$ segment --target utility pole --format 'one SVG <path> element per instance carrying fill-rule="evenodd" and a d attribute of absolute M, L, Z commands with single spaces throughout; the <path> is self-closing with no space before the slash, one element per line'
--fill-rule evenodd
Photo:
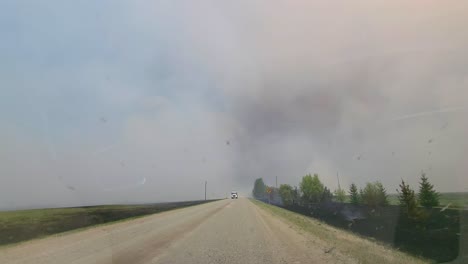
<path fill-rule="evenodd" d="M 206 198 L 207 188 L 207 181 L 205 181 L 205 202 L 207 198 L 207 196 Z"/>
<path fill-rule="evenodd" d="M 276 176 L 276 188 L 278 188 L 278 176 Z"/>
<path fill-rule="evenodd" d="M 339 191 L 341 189 L 340 184 L 338 171 L 337 173 L 338 187 Z"/>

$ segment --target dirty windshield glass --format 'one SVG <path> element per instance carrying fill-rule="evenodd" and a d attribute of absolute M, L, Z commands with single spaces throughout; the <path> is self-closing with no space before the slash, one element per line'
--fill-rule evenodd
<path fill-rule="evenodd" d="M 0 5 L 0 263 L 445 263 L 468 263 L 468 177 L 468 1 L 382 1 L 378 0 L 332 1 L 243 0 L 233 1 L 139 1 L 1 0 Z"/>

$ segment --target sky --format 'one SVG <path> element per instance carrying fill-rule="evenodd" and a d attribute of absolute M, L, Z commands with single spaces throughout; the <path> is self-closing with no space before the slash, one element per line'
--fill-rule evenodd
<path fill-rule="evenodd" d="M 390 193 L 394 193 L 402 178 L 416 189 L 421 172 L 425 172 L 437 190 L 442 192 L 467 191 L 468 153 L 468 28 L 468 4 L 463 1 L 259 1 L 123 1 L 5 0 L 0 6 L 0 209 L 9 209 L 123 203 L 144 203 L 204 199 L 204 185 L 207 180 L 207 198 L 227 197 L 232 189 L 249 196 L 255 179 L 261 176 L 268 185 L 283 184 L 298 185 L 302 176 L 315 172 L 332 191 L 338 187 L 337 174 L 343 189 L 354 183 L 362 187 L 366 182 L 381 181 Z"/>

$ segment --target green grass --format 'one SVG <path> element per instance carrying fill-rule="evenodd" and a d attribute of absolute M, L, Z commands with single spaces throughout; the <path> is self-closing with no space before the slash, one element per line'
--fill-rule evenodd
<path fill-rule="evenodd" d="M 0 246 L 16 243 L 32 239 L 39 238 L 55 234 L 106 223 L 118 221 L 156 213 L 173 209 L 204 203 L 206 201 L 192 201 L 190 202 L 181 202 L 140 205 L 112 205 L 81 207 L 65 208 L 42 209 L 9 211 L 0 212 Z"/>
<path fill-rule="evenodd" d="M 443 207 L 449 204 L 450 204 L 450 208 L 457 208 L 468 209 L 468 192 L 456 192 L 452 193 L 440 193 L 440 207 Z M 390 194 L 389 196 L 389 200 L 390 204 L 395 205 L 399 205 L 398 194 Z"/>
<path fill-rule="evenodd" d="M 359 263 L 367 263 L 372 264 L 377 263 L 381 264 L 392 263 L 427 263 L 430 261 L 418 257 L 412 256 L 366 238 L 359 236 L 347 231 L 335 228 L 317 220 L 274 206 L 266 204 L 257 200 L 251 199 L 253 203 L 292 225 L 301 232 L 306 232 L 335 247 L 340 251 L 354 259 Z"/>

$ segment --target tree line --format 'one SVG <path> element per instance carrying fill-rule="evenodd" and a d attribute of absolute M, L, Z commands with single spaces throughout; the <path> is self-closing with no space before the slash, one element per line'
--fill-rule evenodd
<path fill-rule="evenodd" d="M 270 198 L 271 195 L 277 194 L 281 197 L 283 204 L 287 206 L 295 204 L 301 205 L 305 205 L 313 203 L 321 203 L 334 201 L 337 202 L 348 202 L 355 205 L 380 206 L 385 206 L 389 204 L 388 195 L 386 190 L 380 181 L 370 182 L 366 183 L 364 188 L 359 188 L 353 183 L 349 186 L 348 195 L 344 189 L 340 188 L 336 189 L 333 193 L 321 181 L 318 174 L 308 174 L 302 177 L 299 187 L 294 187 L 288 184 L 281 184 L 279 188 L 266 186 L 262 178 L 255 179 L 254 188 L 252 193 L 255 198 L 260 199 Z M 400 205 L 410 214 L 417 214 L 417 207 L 429 207 L 439 206 L 439 193 L 435 191 L 434 187 L 429 181 L 425 173 L 422 173 L 420 178 L 418 194 L 402 179 L 398 189 L 396 189 Z"/>

